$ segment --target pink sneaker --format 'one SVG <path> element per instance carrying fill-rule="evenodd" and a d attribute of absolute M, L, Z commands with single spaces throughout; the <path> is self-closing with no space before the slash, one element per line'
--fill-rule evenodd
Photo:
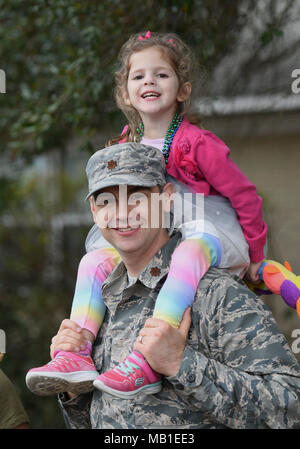
<path fill-rule="evenodd" d="M 120 398 L 131 398 L 142 392 L 146 394 L 153 394 L 159 392 L 162 387 L 161 375 L 152 370 L 142 354 L 141 354 L 136 351 L 134 351 L 113 369 L 103 374 L 99 375 L 93 384 L 98 389 Z"/>
<path fill-rule="evenodd" d="M 77 353 L 58 351 L 52 361 L 42 367 L 30 369 L 26 376 L 26 383 L 28 388 L 34 393 L 41 396 L 45 396 L 52 395 L 68 391 L 78 394 L 84 393 L 93 390 L 93 382 L 98 375 L 92 359 L 90 355 L 81 355 Z"/>

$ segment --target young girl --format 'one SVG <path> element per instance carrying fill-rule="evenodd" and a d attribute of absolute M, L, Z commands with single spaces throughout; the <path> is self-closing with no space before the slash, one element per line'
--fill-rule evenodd
<path fill-rule="evenodd" d="M 264 260 L 267 227 L 262 218 L 262 201 L 253 185 L 229 158 L 229 150 L 223 142 L 210 132 L 200 128 L 197 119 L 187 116 L 191 95 L 192 56 L 189 48 L 174 34 L 148 33 L 144 35 L 133 35 L 123 47 L 120 54 L 120 68 L 116 75 L 116 102 L 128 119 L 128 124 L 121 135 L 111 140 L 108 144 L 130 141 L 136 141 L 159 148 L 165 156 L 170 181 L 175 183 L 176 191 L 183 193 L 188 186 L 191 190 L 205 195 L 204 210 L 204 229 L 200 232 L 197 222 L 184 223 L 181 228 L 183 240 L 173 253 L 169 274 L 157 298 L 153 316 L 166 321 L 173 326 L 178 327 L 185 309 L 192 304 L 199 281 L 211 266 L 230 269 L 243 278 L 245 271 L 255 285 L 262 278 L 267 283 L 268 277 L 263 274 L 271 271 L 277 281 L 266 286 L 279 295 L 283 274 L 286 281 L 294 285 L 295 276 L 278 263 Z M 76 352 L 57 351 L 48 365 L 30 370 L 25 378 L 28 386 L 35 394 L 46 395 L 66 391 L 72 391 L 78 394 L 90 390 L 93 382 L 95 387 L 122 398 L 130 398 L 142 391 L 148 395 L 161 390 L 161 377 L 154 372 L 141 354 L 134 351 L 113 369 L 99 376 L 91 358 L 92 344 L 103 321 L 105 309 L 101 294 L 101 285 L 119 261 L 119 255 L 101 236 L 100 231 L 94 226 L 88 235 L 86 244 L 88 252 L 80 263 L 70 319 L 78 324 L 88 342 L 86 347 Z M 143 382 L 134 383 L 137 378 L 143 378 Z M 299 291 L 294 294 L 296 301 L 300 295 Z"/>

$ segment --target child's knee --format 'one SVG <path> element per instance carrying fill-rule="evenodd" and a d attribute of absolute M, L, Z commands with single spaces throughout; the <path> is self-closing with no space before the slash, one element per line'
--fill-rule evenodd
<path fill-rule="evenodd" d="M 99 249 L 86 253 L 82 258 L 79 265 L 79 272 L 84 275 L 95 275 L 95 273 L 100 271 L 107 276 L 107 274 L 111 272 L 118 262 L 120 257 L 116 251 L 112 251 L 110 248 L 107 250 L 103 249 Z"/>

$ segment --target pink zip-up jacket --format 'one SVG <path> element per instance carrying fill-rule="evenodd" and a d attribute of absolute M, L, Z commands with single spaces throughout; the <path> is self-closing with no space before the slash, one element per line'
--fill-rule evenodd
<path fill-rule="evenodd" d="M 167 172 L 176 179 L 191 187 L 195 191 L 207 195 L 220 195 L 229 199 L 236 212 L 246 240 L 249 246 L 249 256 L 251 262 L 259 262 L 264 259 L 264 247 L 266 242 L 267 226 L 262 217 L 262 199 L 258 195 L 255 187 L 229 157 L 230 150 L 217 136 L 210 132 L 190 123 L 187 119 L 184 119 L 173 139 L 167 166 Z M 123 133 L 127 130 L 125 126 Z"/>

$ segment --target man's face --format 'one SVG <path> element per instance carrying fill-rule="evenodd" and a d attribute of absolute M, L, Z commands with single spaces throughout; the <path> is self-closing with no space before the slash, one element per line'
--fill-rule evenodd
<path fill-rule="evenodd" d="M 165 238 L 168 234 L 167 229 L 163 227 L 162 218 L 163 208 L 166 212 L 169 206 L 168 200 L 163 207 L 158 206 L 157 200 L 160 195 L 158 186 L 149 188 L 145 187 L 129 186 L 124 185 L 109 187 L 101 190 L 95 201 L 91 196 L 90 203 L 94 220 L 98 225 L 104 238 L 115 247 L 122 257 L 128 254 L 147 252 L 154 245 Z M 170 199 L 174 190 L 173 185 L 169 183 L 163 187 L 163 196 Z"/>

